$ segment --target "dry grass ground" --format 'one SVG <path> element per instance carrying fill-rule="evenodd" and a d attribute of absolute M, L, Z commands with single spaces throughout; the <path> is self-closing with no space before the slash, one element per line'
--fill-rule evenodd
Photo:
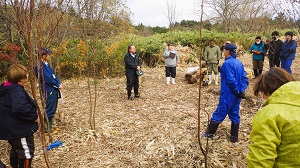
<path fill-rule="evenodd" d="M 177 85 L 165 85 L 164 67 L 150 69 L 146 68 L 140 90 L 142 98 L 131 101 L 126 100 L 125 77 L 101 80 L 98 86 L 98 98 L 96 110 L 96 131 L 89 130 L 89 99 L 86 80 L 70 80 L 62 81 L 65 87 L 64 96 L 64 104 L 59 103 L 59 111 L 64 114 L 63 120 L 56 123 L 60 131 L 53 135 L 54 140 L 62 140 L 64 145 L 48 152 L 52 168 L 85 168 L 90 167 L 94 168 L 109 167 L 203 167 L 203 156 L 200 151 L 197 141 L 197 119 L 198 85 L 187 85 L 183 78 L 188 65 L 181 65 L 178 69 Z M 209 141 L 209 167 L 247 167 L 246 156 L 248 151 L 249 139 L 251 128 L 251 121 L 260 104 L 260 99 L 253 96 L 252 91 L 254 80 L 250 80 L 250 84 L 247 93 L 247 99 L 242 101 L 240 114 L 241 118 L 240 141 L 234 144 L 229 142 L 230 122 L 228 117 L 220 126 L 214 139 Z M 212 85 L 203 88 L 202 105 L 210 115 L 217 106 L 220 87 Z M 34 168 L 45 168 L 38 131 L 36 135 L 36 150 L 33 164 Z M 8 164 L 9 151 L 8 144 L 4 141 L 0 141 L 0 159 Z M 300 62 L 298 57 L 293 64 L 293 72 L 298 80 L 300 76 Z M 243 56 L 241 59 L 246 68 L 252 68 L 251 56 Z M 207 116 L 204 110 L 201 110 L 202 118 L 201 133 L 205 131 Z M 268 64 L 266 59 L 265 64 L 265 70 L 267 70 Z"/>

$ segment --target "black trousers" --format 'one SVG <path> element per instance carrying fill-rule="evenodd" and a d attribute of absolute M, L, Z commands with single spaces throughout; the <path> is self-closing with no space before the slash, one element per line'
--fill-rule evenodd
<path fill-rule="evenodd" d="M 173 78 L 177 77 L 176 76 L 176 67 L 167 67 L 166 65 L 166 77 L 170 77 L 171 76 Z"/>
<path fill-rule="evenodd" d="M 280 67 L 280 61 L 279 57 L 275 57 L 271 55 L 270 54 L 269 60 L 269 64 L 270 68 L 272 67 L 276 67 L 274 66 L 279 67 Z"/>
<path fill-rule="evenodd" d="M 128 71 L 126 72 L 127 84 L 127 88 L 126 88 L 128 92 L 128 97 L 132 96 L 131 95 L 131 91 L 133 87 L 134 88 L 134 92 L 137 96 L 139 87 L 139 81 L 138 76 L 135 71 Z"/>
<path fill-rule="evenodd" d="M 10 164 L 12 168 L 30 168 L 31 166 L 31 162 L 34 155 L 35 146 L 34 145 L 34 136 L 32 135 L 26 137 L 8 141 L 11 146 L 10 157 Z"/>

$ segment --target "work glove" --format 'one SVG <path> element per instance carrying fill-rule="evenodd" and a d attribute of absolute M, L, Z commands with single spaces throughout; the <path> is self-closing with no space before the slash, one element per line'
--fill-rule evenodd
<path fill-rule="evenodd" d="M 237 96 L 240 98 L 245 99 L 245 92 L 239 92 Z"/>
<path fill-rule="evenodd" d="M 261 51 L 257 51 L 256 54 L 259 55 L 261 54 Z"/>

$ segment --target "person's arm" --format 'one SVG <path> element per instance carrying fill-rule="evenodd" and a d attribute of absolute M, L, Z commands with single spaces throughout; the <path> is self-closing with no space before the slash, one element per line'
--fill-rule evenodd
<path fill-rule="evenodd" d="M 248 80 L 247 75 L 245 70 L 243 70 L 243 75 L 241 85 L 241 90 L 239 91 L 244 92 L 245 92 L 249 84 L 249 78 Z"/>
<path fill-rule="evenodd" d="M 135 64 L 132 60 L 131 58 L 130 60 L 130 56 L 126 55 L 124 59 L 125 62 L 127 66 L 131 67 L 133 69 L 137 69 L 137 65 L 135 65 Z"/>
<path fill-rule="evenodd" d="M 265 44 L 264 43 L 261 50 L 261 54 L 264 55 L 266 52 L 265 48 Z"/>
<path fill-rule="evenodd" d="M 250 53 L 252 53 L 256 52 L 254 49 L 254 48 L 253 44 L 250 48 Z"/>
<path fill-rule="evenodd" d="M 221 51 L 219 47 L 218 46 L 217 53 L 217 60 L 218 62 L 221 58 Z"/>
<path fill-rule="evenodd" d="M 263 117 L 254 117 L 253 122 L 252 133 L 251 131 L 250 138 L 251 142 L 252 142 L 249 147 L 249 152 L 247 156 L 248 164 L 248 168 L 267 167 L 273 167 L 277 156 L 277 148 L 280 144 L 281 140 L 281 133 L 279 128 L 278 127 L 280 124 L 276 122 L 283 119 L 279 119 L 275 116 L 276 117 L 261 116 Z M 262 115 L 259 113 L 268 113 L 270 112 L 266 110 L 268 109 L 264 109 L 259 112 L 255 115 Z"/>
<path fill-rule="evenodd" d="M 51 67 L 46 67 L 46 65 L 43 66 L 44 82 L 48 85 L 53 86 L 57 88 L 60 88 L 60 80 L 59 80 L 51 69 Z"/>
<path fill-rule="evenodd" d="M 204 54 L 204 61 L 207 61 L 208 59 L 208 48 L 206 46 Z"/>
<path fill-rule="evenodd" d="M 180 62 L 180 58 L 178 54 L 179 53 L 175 51 L 176 57 L 176 63 Z"/>
<path fill-rule="evenodd" d="M 295 40 L 292 40 L 292 43 L 289 50 L 289 54 L 294 54 L 296 52 L 297 44 Z"/>
<path fill-rule="evenodd" d="M 36 106 L 30 102 L 28 101 L 26 92 L 23 88 L 19 87 L 21 88 L 15 88 L 11 93 L 12 112 L 13 113 L 18 117 L 23 119 L 26 120 L 34 122 L 38 117 L 36 110 Z"/>
<path fill-rule="evenodd" d="M 163 58 L 168 58 L 169 56 L 169 52 L 167 51 L 165 51 L 163 55 Z"/>
<path fill-rule="evenodd" d="M 235 78 L 234 71 L 233 67 L 232 67 L 227 63 L 226 63 L 221 66 L 224 66 L 225 71 L 224 75 L 225 74 L 227 81 L 226 81 L 229 85 L 231 90 L 237 95 L 239 94 L 238 85 L 238 84 Z"/>

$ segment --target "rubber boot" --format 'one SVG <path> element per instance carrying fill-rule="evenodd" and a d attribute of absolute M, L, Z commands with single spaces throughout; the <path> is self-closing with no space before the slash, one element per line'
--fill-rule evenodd
<path fill-rule="evenodd" d="M 219 125 L 220 124 L 215 121 L 211 120 L 210 121 L 210 122 L 206 131 L 203 136 L 203 137 L 212 138 L 213 138 L 214 135 Z"/>
<path fill-rule="evenodd" d="M 48 118 L 48 124 L 46 119 L 44 122 L 44 132 L 46 133 L 50 132 L 51 134 L 53 132 L 52 128 L 52 124 L 53 124 L 52 118 Z"/>
<path fill-rule="evenodd" d="M 132 96 L 131 95 L 131 90 L 127 90 L 128 100 L 133 100 Z"/>
<path fill-rule="evenodd" d="M 54 132 L 53 131 L 53 118 L 49 118 L 49 125 L 50 133 Z"/>
<path fill-rule="evenodd" d="M 13 168 L 18 168 L 19 167 L 18 162 L 18 158 L 19 160 L 18 156 L 10 156 L 10 167 Z"/>
<path fill-rule="evenodd" d="M 212 82 L 212 75 L 208 75 L 208 81 L 209 79 L 208 84 L 209 86 Z"/>
<path fill-rule="evenodd" d="M 239 127 L 239 123 L 231 123 L 231 132 L 230 141 L 234 143 L 237 142 L 238 142 L 238 135 Z"/>
<path fill-rule="evenodd" d="M 259 77 L 258 76 L 258 72 L 257 69 L 253 69 L 255 78 Z"/>
<path fill-rule="evenodd" d="M 176 78 L 172 78 L 172 84 L 176 84 L 175 79 Z"/>
<path fill-rule="evenodd" d="M 214 78 L 215 82 L 215 85 L 220 85 L 218 83 L 218 79 L 219 75 L 215 75 L 215 80 Z"/>
<path fill-rule="evenodd" d="M 19 158 L 18 161 L 18 166 L 19 164 L 18 168 L 31 168 L 31 165 L 32 159 Z"/>
<path fill-rule="evenodd" d="M 170 77 L 166 77 L 167 83 L 168 86 L 170 83 Z"/>
<path fill-rule="evenodd" d="M 140 98 L 140 96 L 138 92 L 138 88 L 134 88 L 135 99 L 136 98 Z"/>

